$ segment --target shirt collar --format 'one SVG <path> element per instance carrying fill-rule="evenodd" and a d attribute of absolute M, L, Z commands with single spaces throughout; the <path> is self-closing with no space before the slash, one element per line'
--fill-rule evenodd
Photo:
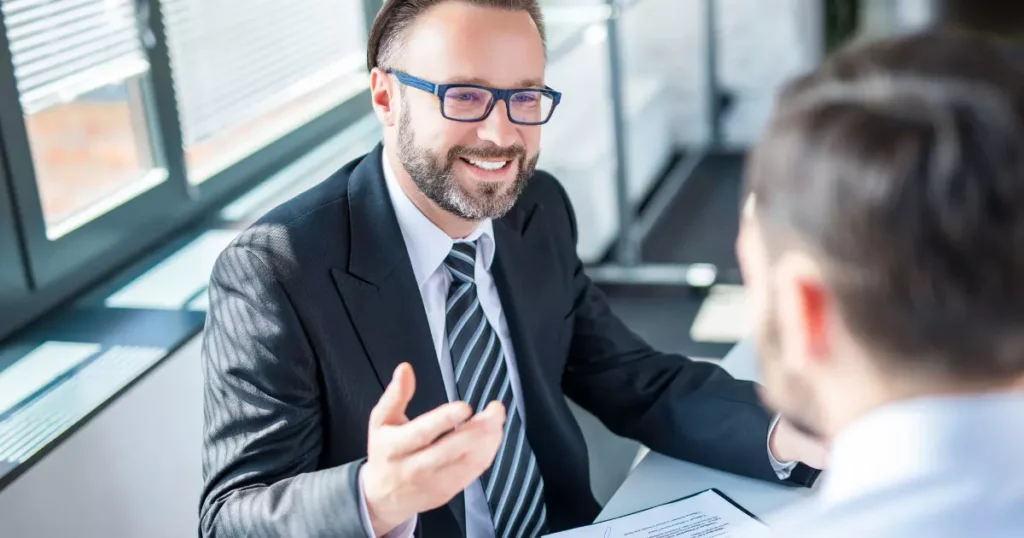
<path fill-rule="evenodd" d="M 923 397 L 889 404 L 859 419 L 838 434 L 832 444 L 827 470 L 824 475 L 820 500 L 826 504 L 837 504 L 900 484 L 928 477 L 951 477 L 950 473 L 965 477 L 1020 476 L 1024 469 L 1020 454 L 1024 454 L 1024 435 L 1011 425 L 1024 424 L 1024 393 L 1008 393 Z"/>
<path fill-rule="evenodd" d="M 412 202 L 401 187 L 385 153 L 383 157 L 383 173 L 390 197 L 409 255 L 418 286 L 422 287 L 425 281 L 437 271 L 447 257 L 456 241 L 427 218 Z M 495 254 L 495 245 L 492 219 L 486 219 L 470 234 L 458 242 L 467 242 L 478 241 L 478 262 L 483 262 L 483 268 L 489 271 Z"/>

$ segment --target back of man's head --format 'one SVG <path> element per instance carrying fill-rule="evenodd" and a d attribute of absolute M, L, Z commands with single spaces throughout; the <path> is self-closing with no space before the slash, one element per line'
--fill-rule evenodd
<path fill-rule="evenodd" d="M 753 212 L 768 267 L 775 267 L 787 253 L 800 252 L 820 270 L 823 294 L 849 336 L 878 369 L 894 376 L 974 386 L 1007 382 L 1024 374 L 1024 77 L 997 47 L 968 34 L 935 31 L 886 40 L 842 51 L 812 73 L 793 81 L 780 95 L 772 120 L 748 162 L 748 189 L 756 203 Z M 803 319 L 811 339 L 815 321 Z"/>

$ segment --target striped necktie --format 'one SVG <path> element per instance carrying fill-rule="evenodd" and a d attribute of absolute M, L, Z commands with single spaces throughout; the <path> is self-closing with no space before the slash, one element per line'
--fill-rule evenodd
<path fill-rule="evenodd" d="M 495 538 L 534 538 L 544 532 L 546 514 L 542 479 L 533 453 L 528 442 L 519 404 L 513 393 L 502 346 L 495 331 L 488 321 L 481 306 L 474 278 L 476 243 L 456 243 L 444 263 L 452 277 L 446 307 L 446 321 L 447 339 L 460 397 L 479 413 L 490 401 L 499 400 L 507 411 L 504 436 L 493 464 L 481 477 L 495 530 Z"/>

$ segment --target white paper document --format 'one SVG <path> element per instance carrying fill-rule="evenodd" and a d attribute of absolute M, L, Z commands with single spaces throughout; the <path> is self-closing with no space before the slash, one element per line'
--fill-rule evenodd
<path fill-rule="evenodd" d="M 593 525 L 547 535 L 551 538 L 768 538 L 769 532 L 768 527 L 741 509 L 714 490 L 708 490 L 698 494 L 636 513 Z"/>

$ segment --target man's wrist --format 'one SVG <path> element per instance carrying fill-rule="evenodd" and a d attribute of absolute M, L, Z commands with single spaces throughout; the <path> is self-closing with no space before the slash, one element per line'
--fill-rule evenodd
<path fill-rule="evenodd" d="M 359 498 L 364 529 L 369 538 L 395 538 L 412 536 L 412 531 L 415 527 L 416 519 L 415 515 L 403 521 L 401 520 L 394 521 L 376 511 L 378 506 L 368 498 L 365 483 L 365 462 L 358 471 Z"/>
<path fill-rule="evenodd" d="M 776 457 L 775 442 L 775 436 L 781 415 L 776 414 L 772 419 L 769 429 L 767 449 L 770 462 L 773 469 L 780 480 L 788 480 L 793 470 L 797 465 L 797 461 L 781 461 Z"/>
<path fill-rule="evenodd" d="M 769 456 L 773 462 L 783 465 L 795 464 L 796 463 L 786 457 L 784 449 L 780 450 L 778 433 L 781 415 L 777 414 L 773 417 L 769 427 L 768 444 L 768 450 Z"/>

